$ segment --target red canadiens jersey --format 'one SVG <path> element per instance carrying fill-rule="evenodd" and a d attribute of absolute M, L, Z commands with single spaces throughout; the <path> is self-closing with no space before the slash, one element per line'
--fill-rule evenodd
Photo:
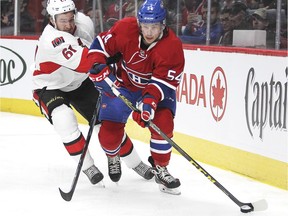
<path fill-rule="evenodd" d="M 94 26 L 91 19 L 83 14 L 78 12 L 75 19 L 76 29 L 74 35 L 55 29 L 52 25 L 48 24 L 45 28 L 38 42 L 35 55 L 35 61 L 33 77 L 33 89 L 42 89 L 43 87 L 47 87 L 47 89 L 59 89 L 63 91 L 72 91 L 79 87 L 84 80 L 88 77 L 87 72 L 92 67 L 91 63 L 87 61 L 88 49 L 94 37 Z"/>
<path fill-rule="evenodd" d="M 98 62 L 103 63 L 105 58 L 112 56 L 119 52 L 123 55 L 120 67 L 120 78 L 126 87 L 133 91 L 136 90 L 145 88 L 145 86 L 153 80 L 175 90 L 179 84 L 184 67 L 184 57 L 182 43 L 169 28 L 160 40 L 151 44 L 147 50 L 140 48 L 141 37 L 139 33 L 139 27 L 135 17 L 129 17 L 123 19 L 118 22 L 107 32 L 101 33 L 97 38 L 101 47 L 93 47 L 95 40 L 92 46 L 90 52 L 98 52 L 97 58 Z"/>

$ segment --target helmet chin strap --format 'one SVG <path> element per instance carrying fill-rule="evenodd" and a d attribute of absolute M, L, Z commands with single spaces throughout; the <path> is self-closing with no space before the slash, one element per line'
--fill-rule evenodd
<path fill-rule="evenodd" d="M 59 30 L 56 23 L 56 17 L 54 20 L 54 28 L 58 30 Z"/>
<path fill-rule="evenodd" d="M 54 28 L 58 30 L 56 23 L 56 15 L 54 15 L 50 17 L 51 21 L 50 19 L 50 23 L 52 23 Z"/>

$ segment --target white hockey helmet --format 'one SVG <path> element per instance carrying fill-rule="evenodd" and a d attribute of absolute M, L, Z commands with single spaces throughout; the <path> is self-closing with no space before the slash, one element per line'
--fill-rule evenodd
<path fill-rule="evenodd" d="M 76 14 L 76 8 L 74 2 L 75 1 L 69 0 L 48 0 L 46 9 L 49 15 L 55 20 L 55 15 L 61 14 L 64 13 L 71 11 L 74 11 Z"/>

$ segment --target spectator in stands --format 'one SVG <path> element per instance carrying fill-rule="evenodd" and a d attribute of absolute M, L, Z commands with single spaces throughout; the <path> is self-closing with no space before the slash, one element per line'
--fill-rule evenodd
<path fill-rule="evenodd" d="M 13 35 L 14 29 L 14 1 L 10 2 L 5 3 L 7 4 L 1 3 L 1 35 Z M 25 34 L 35 34 L 35 19 L 30 13 L 27 8 L 29 1 L 30 0 L 21 0 L 23 1 L 19 1 L 20 7 L 20 32 L 22 35 Z"/>
<path fill-rule="evenodd" d="M 183 20 L 184 20 L 182 29 L 183 27 L 182 34 L 186 27 L 190 27 L 188 28 L 191 29 L 192 32 L 196 31 L 198 28 L 202 26 L 204 22 L 202 18 L 202 10 L 203 4 L 207 1 L 205 0 L 186 0 L 184 1 L 186 10 L 184 14 Z"/>
<path fill-rule="evenodd" d="M 105 13 L 103 18 L 104 18 L 105 29 L 109 29 L 113 26 L 115 22 L 119 20 L 119 19 L 124 17 L 125 10 L 128 4 L 127 2 L 123 1 L 122 0 L 122 5 L 120 5 L 120 0 L 117 0 L 113 2 L 115 3 L 110 4 L 106 12 Z M 120 17 L 120 12 L 122 13 L 122 17 Z"/>
<path fill-rule="evenodd" d="M 247 0 L 247 7 L 250 9 L 255 10 L 253 9 L 258 9 L 259 7 L 259 2 L 261 1 L 257 0 Z"/>
<path fill-rule="evenodd" d="M 179 11 L 177 11 L 178 6 L 177 5 L 178 1 L 172 0 L 164 0 L 163 2 L 165 7 L 167 11 L 166 20 L 166 25 L 171 29 L 178 35 L 181 35 L 182 26 L 184 25 L 184 19 L 183 21 L 186 11 L 186 7 L 185 9 L 184 1 L 182 0 L 179 1 Z"/>
<path fill-rule="evenodd" d="M 14 27 L 13 29 L 14 23 L 14 15 L 13 6 L 12 2 L 2 2 L 1 0 L 1 35 L 13 35 Z"/>
<path fill-rule="evenodd" d="M 25 34 L 35 34 L 35 24 L 36 20 L 35 19 L 28 10 L 27 5 L 28 7 L 29 1 L 30 0 L 22 0 L 24 1 L 20 1 L 20 31 L 22 35 Z"/>
<path fill-rule="evenodd" d="M 260 8 L 256 10 L 255 10 L 253 14 L 252 15 L 252 25 L 253 29 L 258 30 L 266 30 L 268 28 L 269 24 L 269 22 L 267 18 L 267 9 L 265 8 Z"/>
<path fill-rule="evenodd" d="M 232 43 L 233 38 L 232 30 L 232 26 L 230 20 L 230 16 L 231 8 L 223 8 L 220 14 L 220 22 L 222 26 L 223 32 L 223 33 L 219 40 L 218 44 L 221 45 L 225 46 L 233 44 Z"/>
<path fill-rule="evenodd" d="M 135 7 L 135 1 L 133 0 L 127 0 L 127 7 L 125 9 L 124 13 L 124 17 L 136 16 L 135 9 L 136 5 Z"/>
<path fill-rule="evenodd" d="M 224 34 L 221 42 L 220 43 L 221 45 L 230 46 L 232 45 L 233 39 L 233 31 L 236 30 L 247 30 L 252 29 L 252 22 L 251 17 L 247 11 L 247 8 L 246 1 L 240 0 L 236 0 L 233 4 L 230 11 L 229 18 L 229 22 L 231 26 L 230 30 L 229 30 Z"/>
<path fill-rule="evenodd" d="M 248 12 L 247 13 L 247 8 L 246 1 L 241 0 L 239 1 L 235 1 L 232 6 L 230 16 L 231 23 L 233 28 L 233 30 L 247 30 L 252 29 L 252 23 L 251 18 Z"/>
<path fill-rule="evenodd" d="M 201 44 L 205 44 L 206 42 L 207 21 L 208 3 L 207 4 L 206 2 L 202 8 L 202 13 L 204 24 L 199 28 L 195 31 L 193 31 L 188 24 L 184 30 L 183 35 L 179 37 L 184 43 Z M 210 27 L 210 44 L 218 44 L 218 43 L 223 31 L 221 23 L 219 21 L 220 6 L 218 2 L 212 2 L 211 6 Z"/>
<path fill-rule="evenodd" d="M 266 47 L 269 48 L 275 48 L 275 29 L 269 28 L 269 21 L 267 18 L 267 9 L 265 8 L 260 8 L 256 10 L 255 10 L 253 14 L 252 15 L 252 25 L 254 30 L 265 30 L 266 32 Z"/>
<path fill-rule="evenodd" d="M 135 0 L 127 0 L 127 5 L 125 9 L 124 16 L 125 17 L 129 17 L 138 15 L 137 14 L 137 11 L 139 10 L 135 10 L 135 8 L 141 6 L 143 2 L 143 0 L 137 0 L 137 5 L 135 5 Z"/>
<path fill-rule="evenodd" d="M 266 30 L 266 47 L 272 49 L 276 48 L 275 47 L 275 41 L 276 33 L 275 24 L 275 19 L 268 19 L 267 10 L 267 8 L 260 8 L 256 10 L 255 10 L 253 14 L 252 13 L 253 22 L 252 20 L 253 28 L 253 29 L 260 30 Z M 280 34 L 280 48 L 283 49 L 287 48 L 287 27 L 285 27 L 287 23 L 286 24 L 282 26 Z"/>

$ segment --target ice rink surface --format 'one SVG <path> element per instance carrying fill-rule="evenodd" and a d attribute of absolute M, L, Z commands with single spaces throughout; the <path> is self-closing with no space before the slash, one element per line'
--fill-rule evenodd
<path fill-rule="evenodd" d="M 181 181 L 181 196 L 171 195 L 160 192 L 154 179 L 147 181 L 138 176 L 133 170 L 129 169 L 122 162 L 122 178 L 117 185 L 110 180 L 107 171 L 107 160 L 97 141 L 97 136 L 93 134 L 90 144 L 90 151 L 95 161 L 96 166 L 104 173 L 104 187 L 91 185 L 86 176 L 81 172 L 74 196 L 70 202 L 66 202 L 61 198 L 58 187 L 65 191 L 69 191 L 77 165 L 68 155 L 60 139 L 46 119 L 39 117 L 0 112 L 0 216 L 49 216 L 53 215 L 74 216 L 179 216 L 238 216 L 242 215 L 269 216 L 281 216 L 288 215 L 288 192 L 253 180 L 237 174 L 200 163 L 206 170 L 238 199 L 243 202 L 252 202 L 262 199 L 266 199 L 269 206 L 267 210 L 260 212 L 254 212 L 246 214 L 241 213 L 239 207 L 182 156 L 173 154 L 168 169 L 173 176 L 178 177 Z M 149 154 L 149 145 L 134 140 L 135 147 L 145 163 Z M 88 129 L 87 125 L 79 125 L 86 138 Z"/>

